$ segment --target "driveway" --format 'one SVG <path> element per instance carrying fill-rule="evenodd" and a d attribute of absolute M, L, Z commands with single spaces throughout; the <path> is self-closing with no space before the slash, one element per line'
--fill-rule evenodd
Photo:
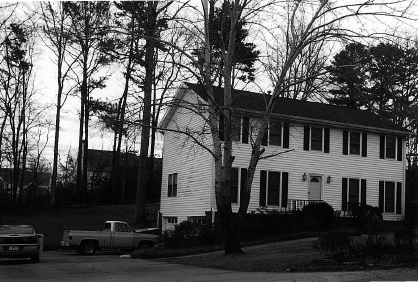
<path fill-rule="evenodd" d="M 70 251 L 53 251 L 42 253 L 40 264 L 32 264 L 28 260 L 6 259 L 0 259 L 0 281 L 238 281 L 365 281 L 411 281 L 418 280 L 418 269 L 397 269 L 388 271 L 358 272 L 297 273 L 263 273 L 227 271 L 186 266 L 146 260 L 136 260 L 124 257 L 122 253 L 101 252 L 93 256 L 82 256 Z"/>

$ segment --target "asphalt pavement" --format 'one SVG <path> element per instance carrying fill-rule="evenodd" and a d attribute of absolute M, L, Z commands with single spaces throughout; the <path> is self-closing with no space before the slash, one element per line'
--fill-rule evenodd
<path fill-rule="evenodd" d="M 402 268 L 387 270 L 340 272 L 292 273 L 243 272 L 239 272 L 195 267 L 156 261 L 131 259 L 119 252 L 100 252 L 93 256 L 81 256 L 72 251 L 51 251 L 42 253 L 40 263 L 36 264 L 32 263 L 28 260 L 6 259 L 0 259 L 0 281 L 129 281 L 154 281 L 158 282 L 165 281 L 258 281 L 292 282 L 296 281 L 300 282 L 315 281 L 335 282 L 342 281 L 418 281 L 418 269 Z"/>

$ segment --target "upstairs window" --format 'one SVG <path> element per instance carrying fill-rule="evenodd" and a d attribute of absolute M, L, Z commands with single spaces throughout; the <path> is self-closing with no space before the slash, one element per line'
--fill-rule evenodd
<path fill-rule="evenodd" d="M 289 135 L 290 137 L 289 128 L 289 124 L 287 123 L 283 123 L 283 124 L 279 121 L 271 120 L 269 125 L 263 137 L 262 144 L 264 146 L 281 146 L 284 148 L 289 148 Z"/>
<path fill-rule="evenodd" d="M 322 128 L 312 127 L 311 130 L 311 150 L 322 151 Z"/>
<path fill-rule="evenodd" d="M 305 151 L 321 151 L 325 153 L 329 153 L 330 145 L 330 130 L 327 128 L 318 127 L 304 126 L 304 144 L 303 146 Z"/>
<path fill-rule="evenodd" d="M 177 187 L 178 175 L 177 173 L 173 173 L 168 175 L 168 192 L 167 196 L 170 197 L 176 197 L 177 195 Z"/>
<path fill-rule="evenodd" d="M 395 159 L 396 155 L 396 138 L 394 137 L 386 137 L 386 158 L 388 158 Z"/>
<path fill-rule="evenodd" d="M 363 157 L 367 157 L 367 134 L 365 133 L 354 132 L 348 131 L 343 131 L 343 154 L 346 155 L 360 155 Z"/>
<path fill-rule="evenodd" d="M 238 117 L 234 116 L 233 118 L 232 116 L 231 126 L 232 141 L 241 141 L 241 121 L 242 117 Z M 223 115 L 221 113 L 219 116 L 219 133 L 220 141 L 224 141 L 225 137 L 224 138 L 225 119 Z"/>
<path fill-rule="evenodd" d="M 380 158 L 383 159 L 395 159 L 399 161 L 402 161 L 403 157 L 403 139 L 400 137 L 397 138 L 392 136 L 387 136 L 381 135 L 380 138 Z"/>
<path fill-rule="evenodd" d="M 269 129 L 268 128 L 269 136 L 269 145 L 273 145 L 280 146 L 282 145 L 282 127 L 281 123 L 277 122 L 273 122 L 272 124 L 271 122 Z"/>

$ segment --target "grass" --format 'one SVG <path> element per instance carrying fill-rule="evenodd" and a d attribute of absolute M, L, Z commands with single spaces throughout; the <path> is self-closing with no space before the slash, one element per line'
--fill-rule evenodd
<path fill-rule="evenodd" d="M 105 220 L 121 220 L 132 224 L 134 217 L 134 206 L 130 205 L 124 206 L 109 206 L 87 207 L 71 207 L 52 209 L 37 212 L 23 211 L 17 212 L 12 215 L 0 215 L 0 221 L 3 224 L 27 224 L 32 225 L 37 233 L 44 235 L 44 250 L 57 250 L 62 239 L 63 231 L 67 229 L 88 230 L 102 230 Z"/>
<path fill-rule="evenodd" d="M 309 239 L 298 239 L 298 240 L 267 244 L 262 246 L 255 246 L 244 248 L 244 253 L 227 255 L 222 251 L 201 255 L 182 257 L 168 258 L 160 260 L 171 263 L 175 263 L 226 270 L 253 272 L 283 272 L 306 271 L 318 271 L 322 266 L 313 263 L 313 259 L 325 257 L 314 247 L 312 242 L 316 239 Z"/>

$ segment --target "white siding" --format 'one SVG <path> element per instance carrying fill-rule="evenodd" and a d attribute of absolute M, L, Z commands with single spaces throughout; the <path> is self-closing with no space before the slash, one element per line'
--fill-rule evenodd
<path fill-rule="evenodd" d="M 213 189 L 212 180 L 212 157 L 207 151 L 187 140 L 185 135 L 170 131 L 165 131 L 164 135 L 163 160 L 161 198 L 161 205 L 160 210 L 163 217 L 177 217 L 179 223 L 185 220 L 190 216 L 205 216 L 205 211 L 210 211 L 213 203 L 211 194 Z M 176 130 L 178 126 L 183 127 L 186 125 L 190 128 L 200 129 L 204 123 L 202 119 L 192 114 L 187 110 L 179 107 L 168 125 L 168 129 Z M 168 185 L 168 174 L 178 173 L 177 197 L 167 197 Z M 184 99 L 190 101 L 193 97 L 186 92 Z"/>
<path fill-rule="evenodd" d="M 276 146 L 267 146 L 264 156 L 292 150 L 271 158 L 260 160 L 254 178 L 250 203 L 248 211 L 252 211 L 259 207 L 260 183 L 260 170 L 275 170 L 289 173 L 288 199 L 308 200 L 308 181 L 302 181 L 302 174 L 322 176 L 322 190 L 321 199 L 329 203 L 336 210 L 342 210 L 342 178 L 348 178 L 367 179 L 367 204 L 378 207 L 379 187 L 379 181 L 402 182 L 402 205 L 404 205 L 405 186 L 404 177 L 405 161 L 399 161 L 392 159 L 379 159 L 380 135 L 367 132 L 367 157 L 362 157 L 358 155 L 343 155 L 343 129 L 330 128 L 330 153 L 303 150 L 304 131 L 302 124 L 290 125 L 289 150 Z M 163 217 L 178 217 L 178 224 L 191 216 L 205 216 L 205 211 L 216 210 L 213 188 L 213 158 L 208 152 L 190 141 L 184 146 L 185 136 L 174 132 L 166 131 L 164 135 L 162 182 L 161 203 L 161 212 Z M 203 120 L 184 109 L 177 109 L 169 123 L 168 128 L 174 130 L 178 126 L 186 126 L 197 129 L 202 127 Z M 233 167 L 247 168 L 250 159 L 251 145 L 238 142 L 233 145 L 234 162 Z M 178 173 L 178 187 L 177 197 L 167 197 L 167 180 L 170 173 Z M 397 220 L 401 215 L 389 214 L 384 214 L 384 219 Z M 184 99 L 191 101 L 196 97 L 187 92 Z M 328 176 L 332 177 L 331 183 L 325 182 Z M 239 206 L 233 203 L 233 210 L 237 211 Z M 210 134 L 208 134 L 206 144 L 210 144 Z M 402 206 L 402 215 L 404 212 L 404 206 Z"/>
<path fill-rule="evenodd" d="M 270 158 L 259 161 L 253 183 L 249 211 L 254 210 L 259 207 L 260 178 L 260 170 L 277 170 L 289 173 L 288 199 L 308 200 L 308 181 L 302 181 L 302 174 L 322 176 L 322 199 L 332 205 L 335 210 L 341 210 L 342 200 L 342 178 L 354 178 L 367 179 L 367 204 L 378 207 L 379 181 L 391 181 L 402 182 L 402 188 L 404 192 L 404 161 L 399 161 L 392 159 L 379 159 L 379 153 L 380 135 L 368 133 L 367 148 L 367 157 L 362 157 L 358 155 L 343 155 L 343 129 L 330 129 L 330 154 L 317 151 L 303 151 L 303 125 L 290 125 L 290 148 L 286 149 L 276 146 L 266 146 L 265 156 L 289 150 L 295 150 Z M 251 151 L 251 144 L 236 143 L 233 152 L 235 156 L 234 167 L 248 167 Z M 384 214 L 384 219 L 398 219 L 400 215 Z M 328 176 L 332 177 L 331 183 L 325 183 Z"/>

